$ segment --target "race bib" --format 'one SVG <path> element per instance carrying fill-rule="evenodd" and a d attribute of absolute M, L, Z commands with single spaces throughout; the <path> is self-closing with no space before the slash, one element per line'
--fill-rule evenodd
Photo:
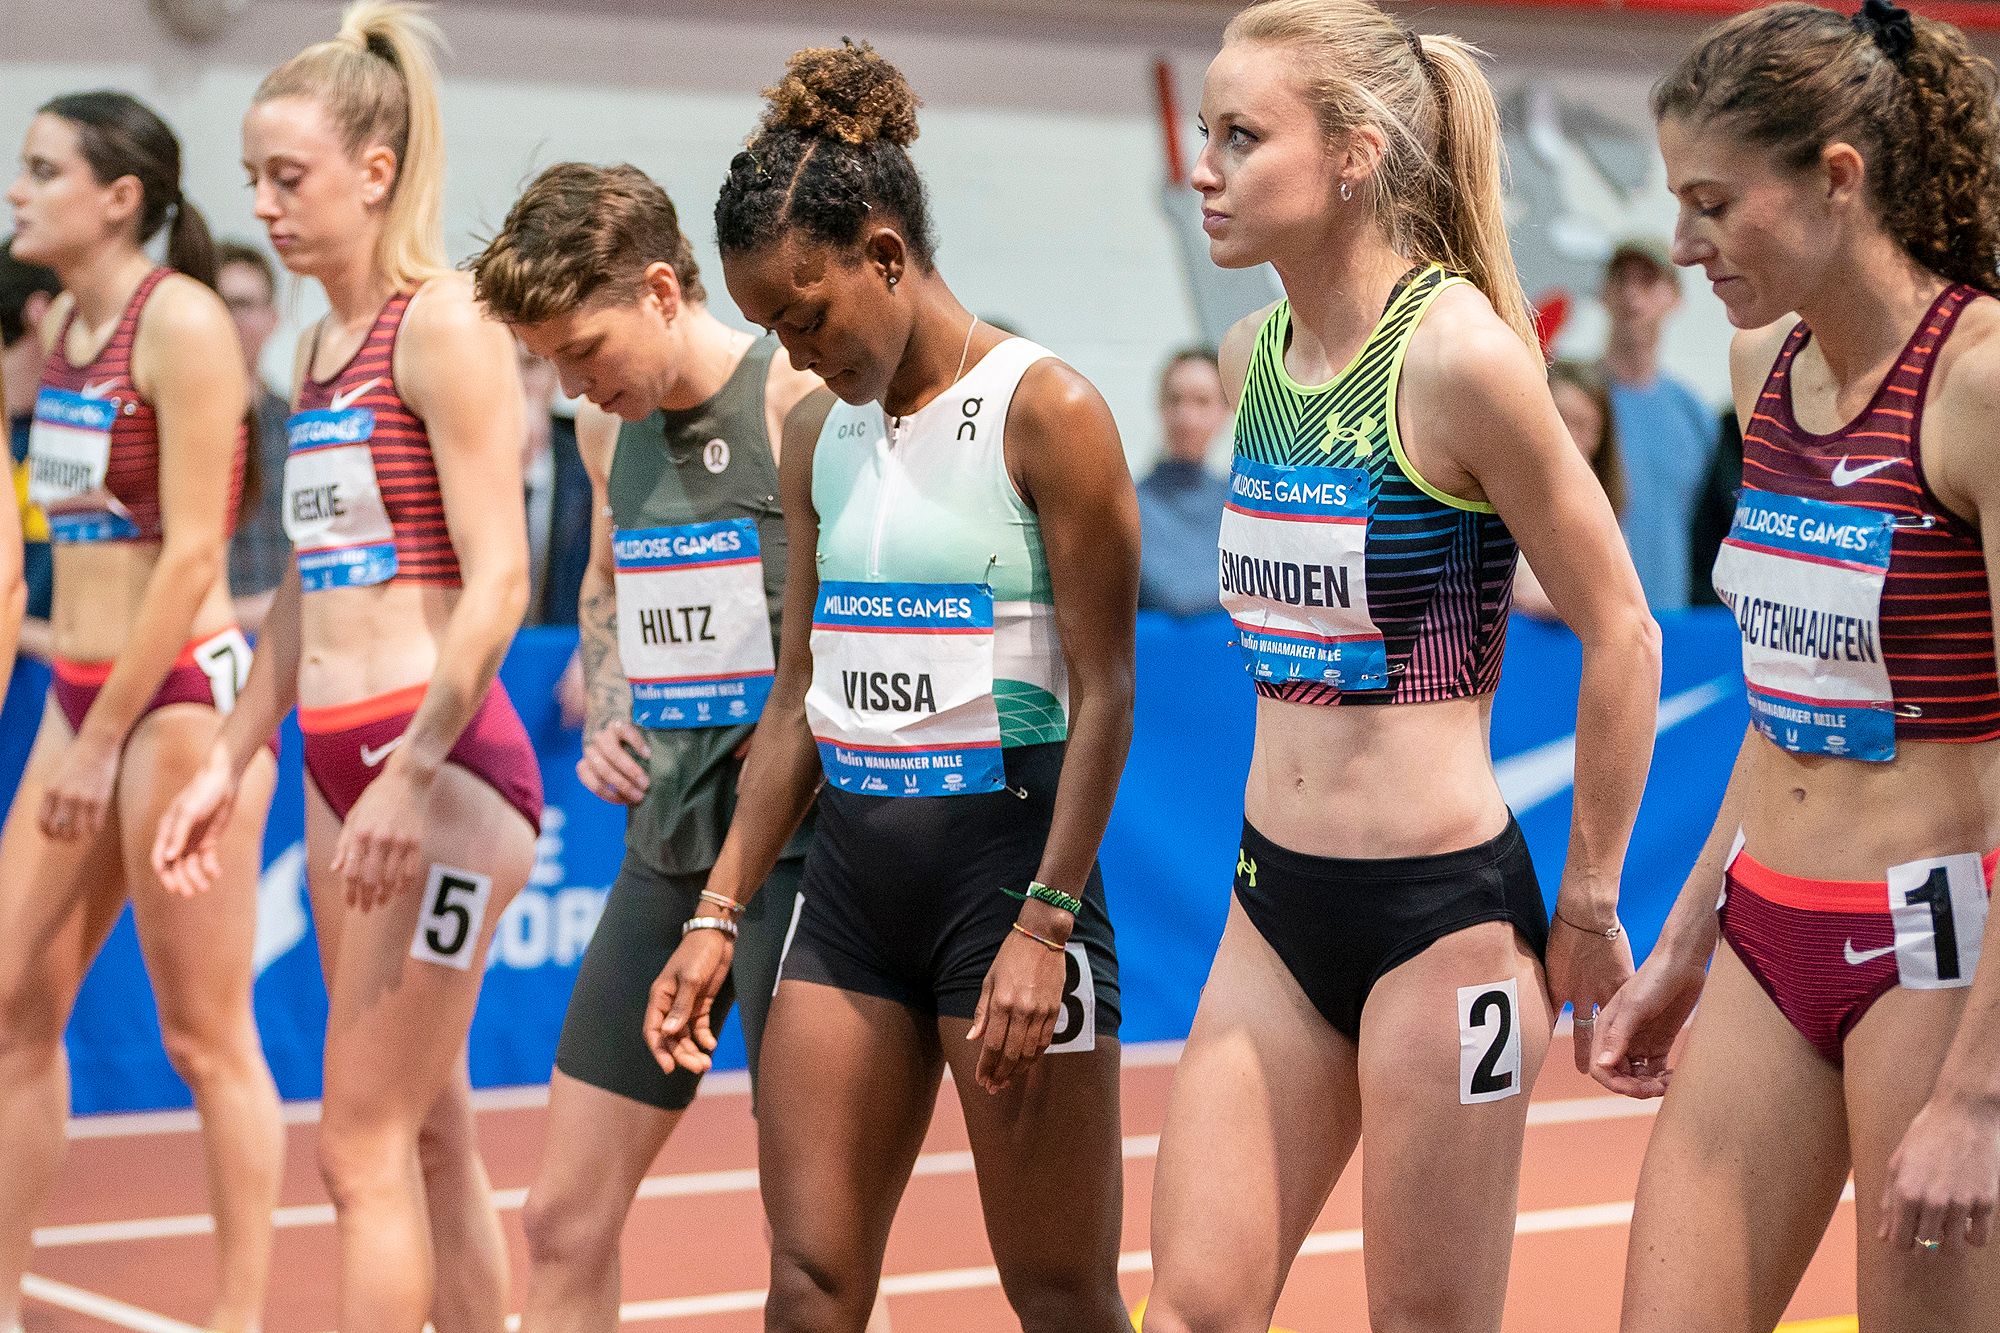
<path fill-rule="evenodd" d="M 374 411 L 359 407 L 306 411 L 293 414 L 287 422 L 288 452 L 284 472 L 283 526 L 294 546 L 304 592 L 375 585 L 391 579 L 398 569 L 393 530 L 382 499 L 369 443 L 374 427 Z"/>
<path fill-rule="evenodd" d="M 772 684 L 775 667 L 756 520 L 743 518 L 692 525 L 616 531 L 613 537 L 619 651 L 632 692 L 634 723 L 657 730 L 752 723 L 760 716 Z"/>
<path fill-rule="evenodd" d="M 808 719 L 818 743 L 828 782 L 844 791 L 883 796 L 935 796 L 997 791 L 1005 784 L 994 684 L 993 598 L 990 588 L 975 584 L 826 582 L 820 587 L 811 634 L 814 673 L 807 700 Z"/>
<path fill-rule="evenodd" d="M 1369 478 L 1360 468 L 1284 467 L 1238 457 L 1234 459 L 1220 534 L 1220 600 L 1234 623 L 1247 670 L 1260 683 L 1307 681 L 1347 690 L 1380 690 L 1389 686 L 1385 643 L 1369 614 L 1365 554 L 1369 512 Z"/>
<path fill-rule="evenodd" d="M 37 397 L 29 438 L 29 500 L 46 512 L 53 542 L 85 542 L 135 540 L 141 535 L 125 507 L 106 491 L 112 431 L 119 407 L 114 400 L 76 392 L 43 387 Z"/>
<path fill-rule="evenodd" d="M 1883 762 L 1895 754 L 1893 694 L 1880 642 L 1880 606 L 1893 535 L 1892 516 L 1859 507 L 1746 489 L 1739 500 L 1731 532 L 1721 547 L 1714 570 L 1714 588 L 1740 624 L 1752 722 L 1764 736 L 1787 751 Z"/>

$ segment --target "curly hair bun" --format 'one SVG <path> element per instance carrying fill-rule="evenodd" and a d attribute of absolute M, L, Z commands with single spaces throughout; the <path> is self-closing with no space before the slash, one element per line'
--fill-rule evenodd
<path fill-rule="evenodd" d="M 783 81 L 764 92 L 769 105 L 761 126 L 766 130 L 785 129 L 855 145 L 884 141 L 905 148 L 918 137 L 917 111 L 919 100 L 900 71 L 877 53 L 870 44 L 843 37 L 841 46 L 803 49 L 790 58 Z"/>

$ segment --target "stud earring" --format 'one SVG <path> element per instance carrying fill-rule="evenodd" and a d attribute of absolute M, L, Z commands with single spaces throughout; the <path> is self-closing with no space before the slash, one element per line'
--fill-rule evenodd
<path fill-rule="evenodd" d="M 1344 202 L 1350 202 L 1352 199 L 1352 187 L 1349 181 L 1344 179 L 1340 182 L 1338 191 L 1340 199 Z"/>
<path fill-rule="evenodd" d="M 892 291 L 897 284 L 899 275 L 892 273 L 887 276 L 887 284 Z"/>

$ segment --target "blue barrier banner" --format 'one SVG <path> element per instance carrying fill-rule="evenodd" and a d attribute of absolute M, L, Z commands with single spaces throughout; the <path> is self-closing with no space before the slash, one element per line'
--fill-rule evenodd
<path fill-rule="evenodd" d="M 1101 857 L 1121 955 L 1124 1039 L 1139 1041 L 1185 1036 L 1226 914 L 1240 828 L 1255 701 L 1226 615 L 1184 620 L 1143 613 L 1138 628 L 1139 682 L 1133 746 Z M 575 644 L 572 630 L 536 628 L 519 636 L 500 674 L 541 757 L 548 807 L 531 882 L 500 920 L 469 1045 L 473 1080 L 480 1087 L 546 1082 L 575 971 L 622 855 L 624 811 L 591 797 L 574 775 L 581 737 L 561 725 L 553 691 Z M 1735 626 L 1725 611 L 1707 609 L 1665 617 L 1665 675 L 1654 769 L 1625 869 L 1623 918 L 1639 954 L 1649 948 L 1708 831 L 1747 723 Z M 300 737 L 288 720 L 258 899 L 256 1014 L 272 1070 L 286 1099 L 317 1098 L 326 1003 L 306 895 Z M 1492 728 L 1498 778 L 1525 831 L 1547 895 L 1553 900 L 1564 859 L 1573 772 L 1580 647 L 1566 630 L 1516 617 Z M 68 1033 L 74 1110 L 80 1112 L 186 1106 L 190 1096 L 167 1064 L 128 909 L 84 985 Z M 0 714 L 0 790 L 11 796 L 47 693 L 47 670 L 22 663 Z M 742 1067 L 741 1030 L 732 1016 L 718 1052 L 718 1068 Z"/>

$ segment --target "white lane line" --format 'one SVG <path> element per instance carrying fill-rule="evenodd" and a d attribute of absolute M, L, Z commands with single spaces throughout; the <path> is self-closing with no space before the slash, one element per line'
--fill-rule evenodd
<path fill-rule="evenodd" d="M 35 1229 L 34 1242 L 38 1249 L 201 1236 L 213 1232 L 213 1221 L 207 1213 L 128 1220 L 46 1226 Z M 651 1176 L 643 1180 L 636 1195 L 640 1199 L 707 1197 L 757 1192 L 758 1174 L 754 1167 Z M 1660 1103 L 1606 1095 L 1532 1103 L 1526 1117 L 1530 1125 L 1574 1124 L 1655 1115 Z M 925 1177 L 971 1174 L 974 1168 L 970 1151 L 957 1150 L 923 1154 L 918 1158 L 912 1175 Z M 330 1204 L 284 1206 L 274 1211 L 274 1225 L 280 1229 L 331 1226 L 335 1218 Z M 1125 1160 L 1148 1160 L 1157 1155 L 1159 1135 L 1125 1136 L 1121 1153 Z M 502 1211 L 519 1210 L 524 1204 L 528 1190 L 518 1187 L 494 1191 L 495 1206 Z"/>
<path fill-rule="evenodd" d="M 762 1290 L 741 1290 L 625 1304 L 620 1307 L 620 1322 L 651 1322 L 763 1309 L 766 1293 Z M 1537 1210 L 1517 1216 L 1516 1235 L 1548 1234 L 1626 1225 L 1634 1208 L 1630 1201 Z M 880 1286 L 883 1294 L 890 1297 L 992 1288 L 1000 1285 L 997 1268 L 985 1266 L 885 1276 Z M 1314 1233 L 1301 1246 L 1300 1257 L 1354 1253 L 1363 1250 L 1360 1228 Z M 1116 1263 L 1120 1274 L 1148 1273 L 1153 1266 L 1150 1250 L 1123 1252 Z M 1851 1184 L 1843 1195 L 1843 1201 L 1852 1201 Z"/>
<path fill-rule="evenodd" d="M 22 1291 L 25 1296 L 78 1313 L 90 1316 L 137 1333 L 203 1333 L 198 1327 L 110 1298 L 31 1273 L 23 1276 Z"/>
<path fill-rule="evenodd" d="M 191 1109 L 165 1111 L 96 1113 L 72 1117 L 67 1121 L 67 1137 L 73 1140 L 115 1138 L 197 1132 L 200 1121 Z M 474 1111 L 483 1112 L 535 1109 L 548 1104 L 547 1084 L 474 1090 L 471 1098 Z M 1121 1051 L 1121 1064 L 1128 1068 L 1171 1066 L 1177 1062 L 1185 1043 L 1175 1040 L 1127 1044 Z M 703 1098 L 748 1097 L 751 1089 L 747 1071 L 731 1070 L 709 1074 L 700 1086 Z M 286 1102 L 281 1111 L 286 1124 L 312 1124 L 321 1119 L 320 1101 Z"/>

